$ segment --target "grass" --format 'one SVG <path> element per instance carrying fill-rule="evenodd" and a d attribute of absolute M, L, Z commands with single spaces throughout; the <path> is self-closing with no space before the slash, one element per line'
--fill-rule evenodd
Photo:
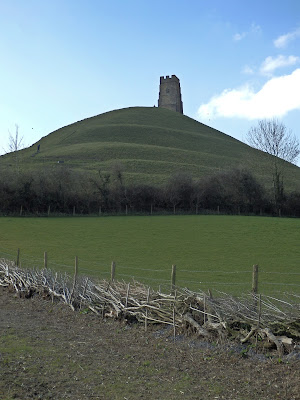
<path fill-rule="evenodd" d="M 12 361 L 16 354 L 19 355 L 25 355 L 29 353 L 33 350 L 32 346 L 29 345 L 27 340 L 24 338 L 20 338 L 14 333 L 16 332 L 11 332 L 13 333 L 3 335 L 3 333 L 0 337 L 0 354 L 4 354 L 2 362 L 7 363 Z"/>
<path fill-rule="evenodd" d="M 270 187 L 272 183 L 271 173 L 268 162 L 269 158 L 264 154 L 229 136 L 179 113 L 156 107 L 133 107 L 113 111 L 80 121 L 53 132 L 40 140 L 40 152 L 36 154 L 37 144 L 19 152 L 18 157 L 20 170 L 39 170 L 44 167 L 61 168 L 69 167 L 75 170 L 95 172 L 100 168 L 107 171 L 112 163 L 117 160 L 124 165 L 124 174 L 127 182 L 146 182 L 157 184 L 164 182 L 172 173 L 182 170 L 189 172 L 195 178 L 217 171 L 242 166 L 249 169 L 264 183 Z M 300 169 L 294 165 L 286 163 L 285 185 L 290 191 L 299 188 Z M 13 168 L 15 164 L 14 153 L 0 157 L 0 170 L 4 171 L 8 168 Z M 65 164 L 57 164 L 57 160 L 63 160 Z"/>
<path fill-rule="evenodd" d="M 300 277 L 299 264 L 300 252 L 299 241 L 300 219 L 256 217 L 226 216 L 153 216 L 127 217 L 118 217 L 20 218 L 0 218 L 0 256 L 15 259 L 18 247 L 20 248 L 22 266 L 43 267 L 43 252 L 48 251 L 48 267 L 72 274 L 75 254 L 79 257 L 80 273 L 101 278 L 109 278 L 111 261 L 115 261 L 117 265 L 117 279 L 129 280 L 133 277 L 156 288 L 160 285 L 169 284 L 171 265 L 177 264 L 177 284 L 196 290 L 210 288 L 236 294 L 251 290 L 252 265 L 256 264 L 260 265 L 259 288 L 264 293 L 276 293 L 277 291 L 300 292 Z"/>

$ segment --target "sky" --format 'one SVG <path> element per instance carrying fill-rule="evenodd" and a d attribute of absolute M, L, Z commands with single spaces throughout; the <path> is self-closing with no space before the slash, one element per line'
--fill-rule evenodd
<path fill-rule="evenodd" d="M 231 0 L 150 0 L 0 0 L 0 155 L 8 150 L 9 134 L 15 135 L 17 124 L 20 137 L 26 147 L 55 130 L 79 120 L 116 109 L 135 106 L 157 106 L 160 76 L 175 75 L 180 79 L 184 114 L 244 142 L 247 132 L 261 119 L 278 119 L 300 139 L 300 0 L 253 0 L 249 1 Z"/>

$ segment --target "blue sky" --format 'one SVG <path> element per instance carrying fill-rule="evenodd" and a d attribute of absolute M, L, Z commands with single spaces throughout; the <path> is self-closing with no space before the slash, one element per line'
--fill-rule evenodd
<path fill-rule="evenodd" d="M 274 1 L 193 0 L 187 1 L 139 0 L 0 0 L 0 150 L 7 148 L 9 131 L 14 135 L 16 123 L 25 145 L 30 145 L 56 129 L 82 119 L 123 107 L 157 105 L 160 76 L 176 74 L 181 82 L 184 114 L 198 120 L 240 140 L 244 139 L 249 128 L 263 118 L 279 118 L 300 139 L 300 0 Z"/>

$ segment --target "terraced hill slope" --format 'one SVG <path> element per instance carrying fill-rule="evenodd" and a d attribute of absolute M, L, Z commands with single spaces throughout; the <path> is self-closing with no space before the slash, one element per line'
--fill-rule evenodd
<path fill-rule="evenodd" d="M 51 166 L 55 168 L 63 168 L 67 166 L 73 169 L 93 171 L 102 170 L 108 170 L 113 162 L 118 161 L 122 164 L 127 181 L 158 183 L 165 181 L 172 173 L 183 170 L 191 173 L 195 178 L 221 170 L 241 166 L 251 169 L 257 177 L 266 182 L 270 182 L 270 172 L 268 160 L 268 156 L 229 136 L 181 114 L 161 108 L 151 107 L 133 107 L 109 112 L 71 124 L 51 133 L 32 146 L 18 153 L 18 163 L 21 170 L 39 169 L 46 166 Z M 290 164 L 286 163 L 286 184 L 292 189 L 299 187 L 300 177 L 300 168 Z M 10 154 L 0 157 L 0 170 L 14 166 L 14 154 Z M 37 145 L 41 146 L 37 153 Z"/>

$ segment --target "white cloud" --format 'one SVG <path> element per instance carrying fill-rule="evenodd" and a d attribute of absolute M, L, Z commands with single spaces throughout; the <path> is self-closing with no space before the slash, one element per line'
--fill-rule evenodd
<path fill-rule="evenodd" d="M 233 36 L 233 40 L 235 41 L 239 41 L 243 39 L 246 35 L 246 34 L 244 31 L 243 33 L 239 34 L 241 33 L 237 33 Z"/>
<path fill-rule="evenodd" d="M 261 27 L 255 23 L 252 23 L 251 25 L 251 29 L 250 31 L 251 33 L 260 34 L 262 31 Z"/>
<path fill-rule="evenodd" d="M 260 34 L 261 32 L 261 27 L 255 23 L 252 23 L 250 28 L 249 31 L 244 32 L 240 33 L 237 33 L 233 35 L 233 40 L 235 41 L 239 41 L 243 39 L 247 36 L 252 33 L 253 34 Z"/>
<path fill-rule="evenodd" d="M 258 119 L 278 117 L 282 117 L 292 110 L 300 110 L 300 69 L 298 68 L 289 75 L 273 78 L 266 82 L 261 89 L 257 92 L 248 84 L 236 89 L 229 89 L 225 90 L 219 95 L 215 96 L 207 103 L 200 106 L 198 110 L 198 116 L 202 119 L 209 119 L 221 117 L 225 117 L 229 118 L 236 117 L 248 119 Z"/>
<path fill-rule="evenodd" d="M 279 36 L 277 39 L 275 39 L 273 43 L 274 43 L 275 47 L 279 48 L 283 48 L 287 46 L 288 43 L 300 36 L 300 28 L 299 28 L 294 31 L 288 33 L 284 35 Z"/>
<path fill-rule="evenodd" d="M 249 75 L 253 75 L 255 71 L 254 70 L 253 68 L 247 65 L 245 65 L 242 71 L 242 73 Z"/>
<path fill-rule="evenodd" d="M 300 61 L 300 58 L 292 55 L 290 56 L 278 55 L 278 56 L 274 58 L 270 56 L 265 59 L 260 68 L 260 72 L 265 75 L 269 75 L 273 73 L 273 71 L 279 68 L 284 67 L 290 66 L 294 65 Z"/>

